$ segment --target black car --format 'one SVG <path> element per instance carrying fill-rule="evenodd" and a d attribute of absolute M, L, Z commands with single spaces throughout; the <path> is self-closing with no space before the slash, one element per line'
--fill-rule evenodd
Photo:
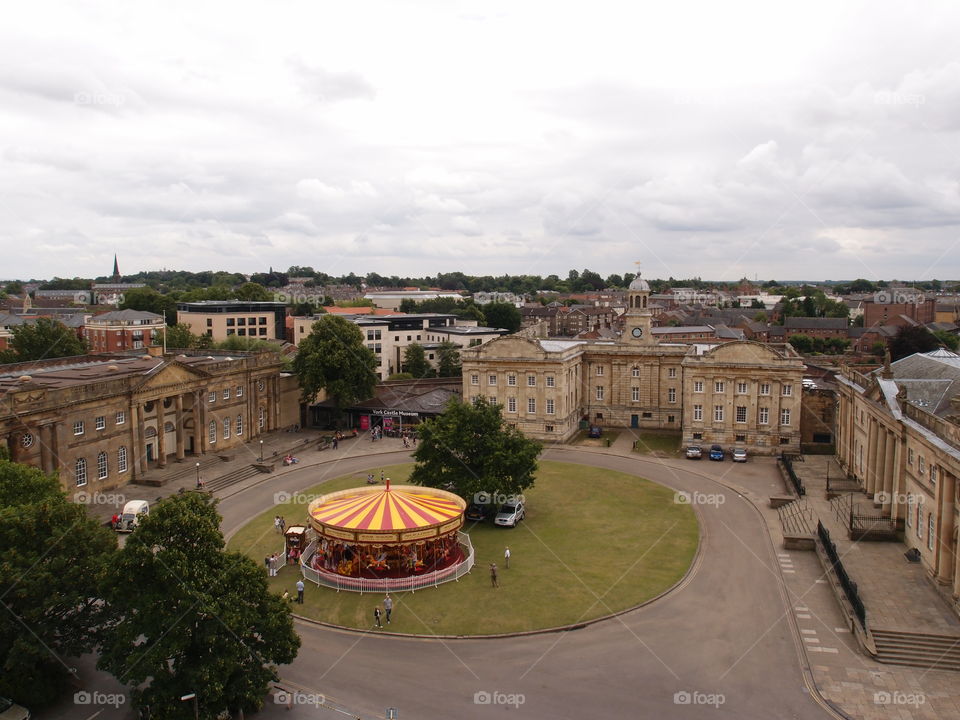
<path fill-rule="evenodd" d="M 588 432 L 588 438 L 600 438 L 602 434 L 602 428 L 597 425 L 590 425 Z"/>
<path fill-rule="evenodd" d="M 490 504 L 470 503 L 467 508 L 465 514 L 466 519 L 475 522 L 484 522 L 491 518 L 494 514 L 495 508 Z"/>

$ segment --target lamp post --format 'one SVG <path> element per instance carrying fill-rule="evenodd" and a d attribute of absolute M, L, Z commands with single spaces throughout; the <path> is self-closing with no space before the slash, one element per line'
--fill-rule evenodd
<path fill-rule="evenodd" d="M 262 439 L 259 441 L 260 451 L 258 462 L 262 463 L 263 461 L 263 441 Z"/>
<path fill-rule="evenodd" d="M 198 713 L 198 709 L 197 698 L 196 693 L 190 693 L 180 697 L 181 701 L 187 701 L 192 700 L 194 710 L 195 720 L 198 720 L 199 716 Z"/>
<path fill-rule="evenodd" d="M 196 471 L 196 483 L 197 489 L 201 489 L 200 468 L 200 463 L 199 461 L 195 463 Z"/>

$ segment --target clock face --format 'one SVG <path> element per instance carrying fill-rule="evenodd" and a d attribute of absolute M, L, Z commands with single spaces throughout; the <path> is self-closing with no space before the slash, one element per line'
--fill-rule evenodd
<path fill-rule="evenodd" d="M 640 338 L 642 336 L 643 332 L 642 328 L 638 327 L 634 327 L 632 331 L 632 335 L 636 338 Z"/>

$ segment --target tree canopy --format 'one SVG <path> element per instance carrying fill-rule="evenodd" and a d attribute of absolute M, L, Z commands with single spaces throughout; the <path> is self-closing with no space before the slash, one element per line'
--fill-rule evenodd
<path fill-rule="evenodd" d="M 134 686 L 133 701 L 139 707 L 149 706 L 152 718 L 181 718 L 185 715 L 181 695 L 196 693 L 200 717 L 215 717 L 222 712 L 255 711 L 261 707 L 270 682 L 278 679 L 276 665 L 289 663 L 296 657 L 300 641 L 293 628 L 289 605 L 269 590 L 264 569 L 243 554 L 225 551 L 215 502 L 205 494 L 187 493 L 170 497 L 155 507 L 119 553 L 105 592 L 117 620 L 104 640 L 98 667 L 112 673 L 124 683 Z"/>
<path fill-rule="evenodd" d="M 439 377 L 459 377 L 462 373 L 462 369 L 461 358 L 459 348 L 455 343 L 445 340 L 440 343 L 437 349 L 437 358 L 438 366 L 437 373 Z"/>
<path fill-rule="evenodd" d="M 325 390 L 338 410 L 372 396 L 377 380 L 377 359 L 373 351 L 366 347 L 361 329 L 353 323 L 341 317 L 327 314 L 323 316 L 314 323 L 308 336 L 299 343 L 298 351 L 292 367 L 299 379 L 303 402 L 312 402 L 319 390 Z"/>
<path fill-rule="evenodd" d="M 899 329 L 897 333 L 889 342 L 890 357 L 895 361 L 916 353 L 930 352 L 937 349 L 940 345 L 939 339 L 923 326 L 904 326 Z"/>
<path fill-rule="evenodd" d="M 34 322 L 12 327 L 9 343 L 9 351 L 3 354 L 3 362 L 24 362 L 45 359 L 81 355 L 87 352 L 87 344 L 79 338 L 75 332 L 55 319 L 41 317 Z"/>
<path fill-rule="evenodd" d="M 418 425 L 420 441 L 414 453 L 416 464 L 410 479 L 414 484 L 441 488 L 454 487 L 454 491 L 469 501 L 478 493 L 516 495 L 533 486 L 541 444 L 527 438 L 517 429 L 504 423 L 500 406 L 479 396 L 471 403 L 452 400 L 441 415 Z"/>
<path fill-rule="evenodd" d="M 487 304 L 483 308 L 483 312 L 489 327 L 506 329 L 513 333 L 520 329 L 521 323 L 521 316 L 519 311 L 513 304 L 504 302 L 495 302 Z"/>
<path fill-rule="evenodd" d="M 412 343 L 404 350 L 403 372 L 408 373 L 417 379 L 429 377 L 433 375 L 434 371 L 427 360 L 423 346 L 418 343 Z"/>

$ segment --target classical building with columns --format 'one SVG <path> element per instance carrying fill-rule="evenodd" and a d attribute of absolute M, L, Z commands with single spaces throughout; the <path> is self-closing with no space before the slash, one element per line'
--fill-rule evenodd
<path fill-rule="evenodd" d="M 573 435 L 583 421 L 598 425 L 676 431 L 686 444 L 736 446 L 761 454 L 799 451 L 801 386 L 805 364 L 791 347 L 745 341 L 676 343 L 660 342 L 653 332 L 649 284 L 638 276 L 628 289 L 623 336 L 613 341 L 541 339 L 522 332 L 461 351 L 465 399 L 483 396 L 503 406 L 504 418 L 529 436 L 548 441 L 564 441 Z"/>
<path fill-rule="evenodd" d="M 67 491 L 82 487 L 91 493 L 138 480 L 150 468 L 236 450 L 262 433 L 299 422 L 298 386 L 295 378 L 281 372 L 281 358 L 274 352 L 248 353 L 203 350 L 189 355 L 93 355 L 0 366 L 0 434 L 13 459 L 58 475 Z"/>
<path fill-rule="evenodd" d="M 867 494 L 903 533 L 905 545 L 916 550 L 931 577 L 951 595 L 956 610 L 960 612 L 960 554 L 957 549 L 960 520 L 960 355 L 941 349 L 904 358 L 866 375 L 845 367 L 838 377 L 837 456 L 848 475 L 856 479 Z"/>

